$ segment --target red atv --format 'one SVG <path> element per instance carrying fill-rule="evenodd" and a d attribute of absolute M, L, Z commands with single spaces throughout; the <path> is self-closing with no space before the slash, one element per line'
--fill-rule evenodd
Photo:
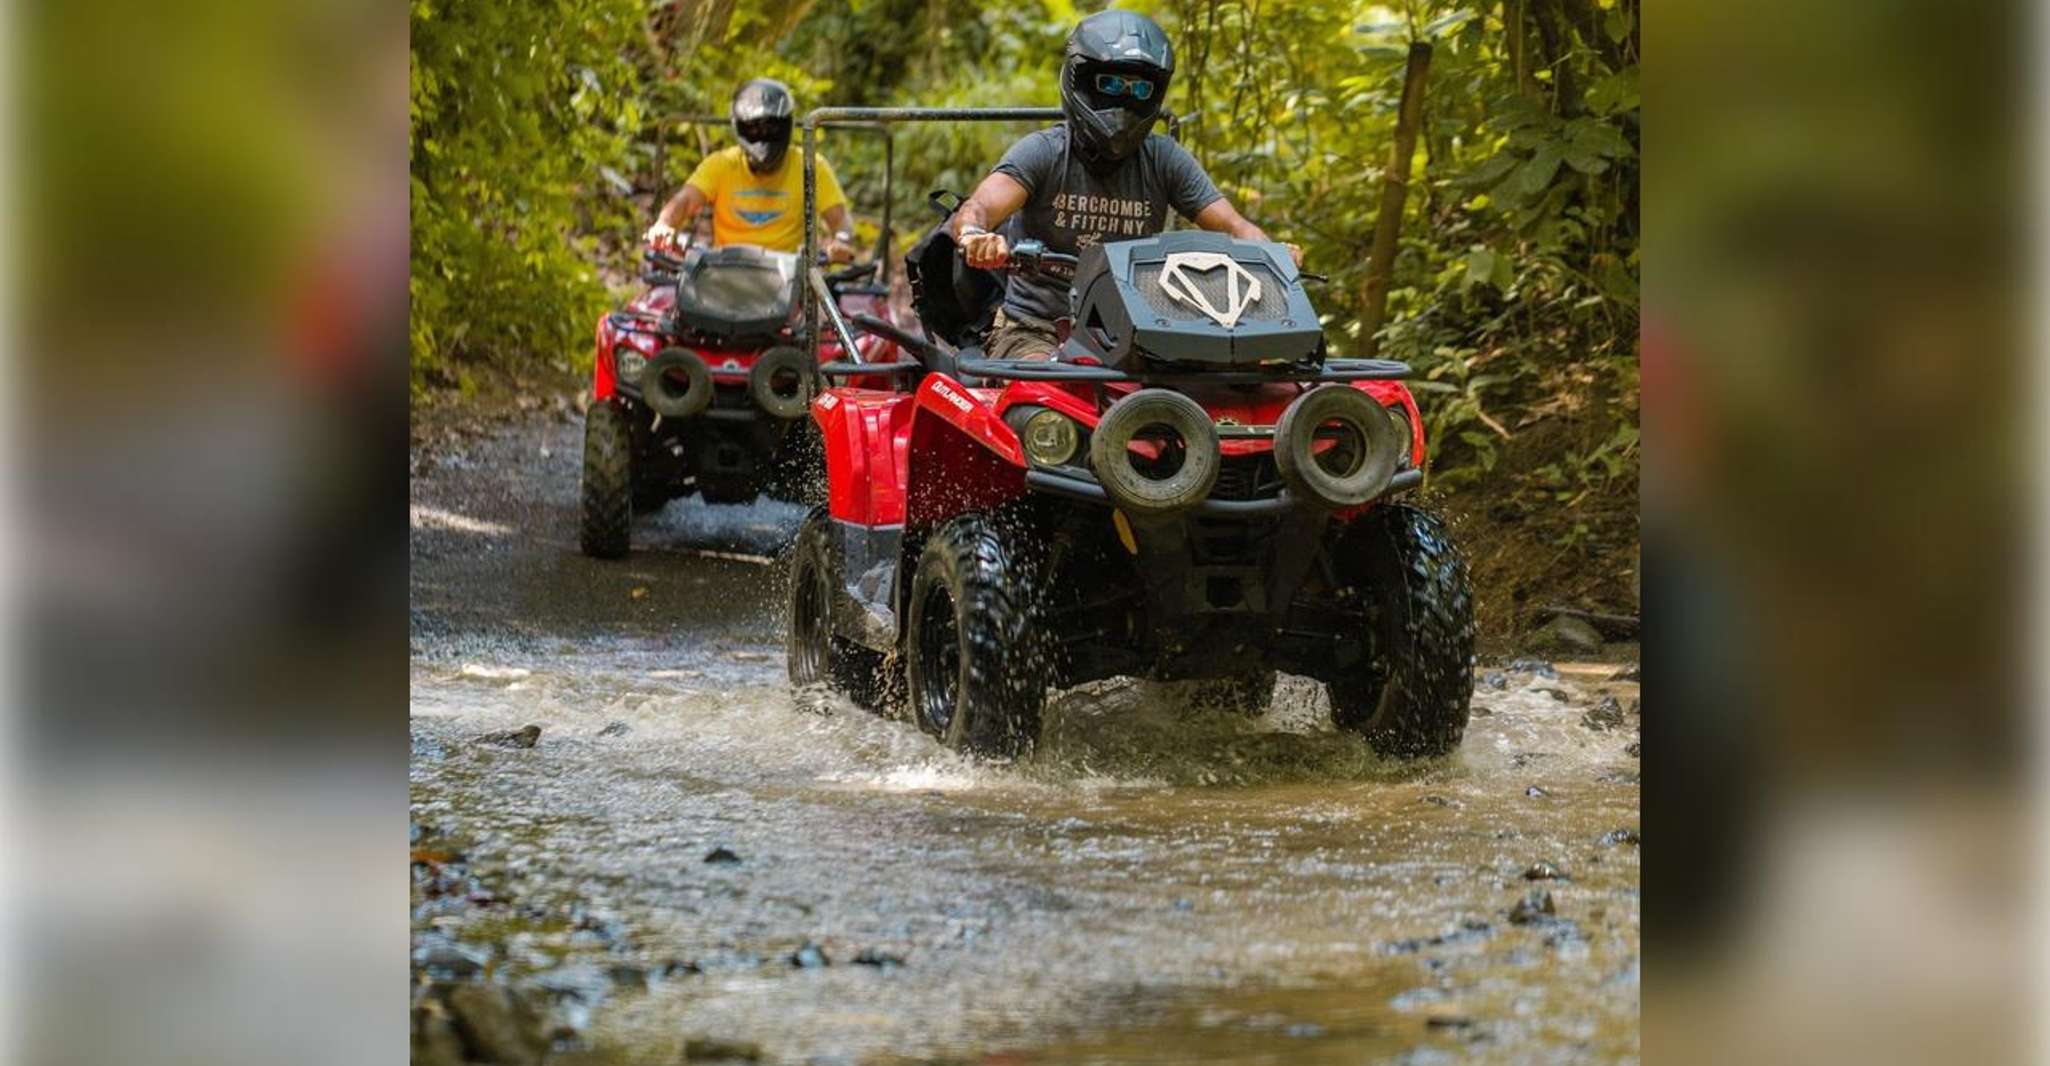
<path fill-rule="evenodd" d="M 625 309 L 607 315 L 597 324 L 593 400 L 586 417 L 582 478 L 581 549 L 588 555 L 612 559 L 627 554 L 631 517 L 658 509 L 671 499 L 697 493 L 708 503 L 748 503 L 763 493 L 801 502 L 819 477 L 819 441 L 806 415 L 816 387 L 815 361 L 794 343 L 792 328 L 798 283 L 797 256 L 741 246 L 686 250 L 681 258 L 647 251 L 646 291 Z M 843 312 L 888 321 L 887 287 L 868 283 L 878 267 L 872 263 L 824 276 Z M 895 344 L 883 336 L 862 336 L 858 358 L 884 364 L 897 358 Z M 834 361 L 846 354 L 836 344 L 821 346 L 821 358 Z"/>
<path fill-rule="evenodd" d="M 793 547 L 788 652 L 792 681 L 826 686 L 871 707 L 903 697 L 918 725 L 954 749 L 1003 759 L 1032 746 L 1048 689 L 1116 675 L 1206 682 L 1203 700 L 1263 712 L 1279 670 L 1323 681 L 1335 723 L 1389 756 L 1439 756 L 1456 749 L 1468 719 L 1474 636 L 1468 570 L 1440 517 L 1392 497 L 1421 483 L 1425 443 L 1403 363 L 1329 358 L 1319 320 L 1285 247 L 1190 231 L 1089 247 L 1078 260 L 1020 241 L 1006 270 L 1038 270 L 1071 279 L 1072 325 L 1053 361 L 985 359 L 979 346 L 1001 287 L 993 273 L 966 268 L 942 225 L 913 249 L 906 266 L 927 338 L 898 337 L 925 370 L 900 388 L 828 387 L 810 405 L 824 440 L 830 501 L 807 518 Z"/>

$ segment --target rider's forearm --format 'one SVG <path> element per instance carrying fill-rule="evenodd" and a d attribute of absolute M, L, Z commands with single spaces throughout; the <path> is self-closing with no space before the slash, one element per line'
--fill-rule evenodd
<path fill-rule="evenodd" d="M 1227 199 L 1218 198 L 1196 215 L 1193 220 L 1202 229 L 1226 234 L 1237 239 L 1263 241 L 1269 239 L 1263 230 L 1240 214 Z"/>
<path fill-rule="evenodd" d="M 973 198 L 961 205 L 955 214 L 953 234 L 957 241 L 964 236 L 964 232 L 992 229 L 987 210 Z"/>
<path fill-rule="evenodd" d="M 1224 220 L 1222 225 L 1205 227 L 1241 240 L 1264 241 L 1269 239 L 1260 227 L 1241 216 L 1234 214 L 1230 219 Z"/>
<path fill-rule="evenodd" d="M 824 220 L 827 224 L 827 235 L 836 239 L 851 240 L 854 232 L 852 220 L 846 207 L 838 205 L 824 213 Z"/>
<path fill-rule="evenodd" d="M 704 206 L 703 196 L 693 187 L 687 185 L 665 204 L 658 215 L 658 221 L 665 223 L 676 229 L 681 230 L 693 224 Z"/>

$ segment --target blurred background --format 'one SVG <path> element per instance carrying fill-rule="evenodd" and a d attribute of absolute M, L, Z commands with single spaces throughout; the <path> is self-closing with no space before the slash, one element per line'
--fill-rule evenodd
<path fill-rule="evenodd" d="M 2027 698 L 2045 644 L 2030 609 L 2042 542 L 2039 355 L 2042 284 L 2034 242 L 2042 220 L 2040 11 L 2010 4 L 1735 3 L 1669 3 L 1648 20 L 1646 270 L 1643 356 L 1647 685 L 1659 692 L 1646 750 L 1645 1047 L 1648 1058 L 1887 1062 L 2012 1061 L 2043 1055 L 2040 927 L 2029 920 L 2043 893 L 2040 761 L 2041 703 Z"/>
<path fill-rule="evenodd" d="M 406 875 L 398 857 L 405 822 L 406 22 L 403 11 L 345 2 L 146 4 L 87 0 L 11 5 L 10 323 L 16 387 L 12 407 L 15 705 L 11 792 L 13 1053 L 28 1062 L 364 1063 L 404 1057 Z"/>
<path fill-rule="evenodd" d="M 2033 612 L 2042 476 L 2037 348 L 2041 25 L 2018 4 L 1671 2 L 1637 20 L 1635 4 L 1549 0 L 1404 6 L 1173 1 L 1150 5 L 1206 75 L 1168 100 L 1194 119 L 1184 138 L 1256 220 L 1313 245 L 1341 337 L 1358 322 L 1361 253 L 1408 39 L 1435 43 L 1428 115 L 1383 346 L 1429 372 L 1439 470 L 1523 539 L 1600 603 L 1643 595 L 1652 705 L 1646 766 L 1644 1054 L 1653 1060 L 2013 1062 L 2040 1055 L 2042 842 Z M 332 0 L 284 4 L 73 2 L 13 6 L 8 328 L 14 342 L 14 693 L 10 794 L 12 1036 L 23 1061 L 373 1062 L 406 1055 L 405 778 L 407 408 L 430 423 L 520 365 L 574 377 L 587 324 L 631 266 L 626 247 L 700 150 L 673 116 L 718 111 L 741 73 L 783 76 L 807 102 L 1046 103 L 1067 7 L 570 0 L 508 5 L 415 0 L 405 15 Z M 897 216 L 909 226 L 928 187 L 965 187 L 996 144 L 900 146 Z M 1570 87 L 1579 120 L 1519 134 L 1515 97 L 1556 103 Z M 1533 416 L 1556 425 L 1562 462 L 1518 464 Z M 862 206 L 866 146 L 851 136 L 828 146 Z M 1638 540 L 1638 374 L 1643 377 L 1642 568 L 1616 563 Z M 463 45 L 480 34 L 533 43 L 486 57 Z M 1622 170 L 1642 166 L 1650 198 L 1623 204 Z M 1639 48 L 1654 122 L 1638 132 Z M 1248 100 L 1248 70 L 1287 69 Z M 931 25 L 911 52 L 889 26 Z M 1530 620 L 1508 597 L 1498 632 Z"/>

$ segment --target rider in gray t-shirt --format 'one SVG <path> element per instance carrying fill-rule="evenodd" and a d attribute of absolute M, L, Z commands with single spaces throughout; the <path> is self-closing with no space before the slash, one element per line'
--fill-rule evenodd
<path fill-rule="evenodd" d="M 1003 266 L 1012 241 L 1033 237 L 1052 250 L 1072 254 L 1091 244 L 1157 234 L 1164 229 L 1169 208 L 1203 228 L 1245 239 L 1267 240 L 1263 231 L 1240 215 L 1185 149 L 1166 136 L 1151 134 L 1174 68 L 1173 51 L 1162 29 L 1143 15 L 1113 9 L 1083 19 L 1069 38 L 1060 79 L 1064 124 L 1030 134 L 1015 144 L 954 216 L 954 235 L 971 267 Z M 985 344 L 991 357 L 1043 357 L 1056 347 L 1053 321 L 1068 314 L 1068 295 L 1064 282 L 1019 273 L 1010 277 L 1003 305 Z M 1288 246 L 1300 264 L 1301 249 Z"/>

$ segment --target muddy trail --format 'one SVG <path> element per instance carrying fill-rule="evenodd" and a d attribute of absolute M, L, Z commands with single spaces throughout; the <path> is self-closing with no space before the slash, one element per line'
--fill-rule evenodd
<path fill-rule="evenodd" d="M 415 1062 L 1139 1063 L 1586 1062 L 1636 1058 L 1639 959 L 1637 689 L 1613 664 L 1483 663 L 1468 739 L 1455 758 L 1421 766 L 1388 763 L 1328 725 L 1320 691 L 1292 678 L 1259 720 L 1196 712 L 1170 687 L 1110 682 L 1056 695 L 1038 752 L 1017 767 L 980 766 L 946 752 L 912 726 L 841 705 L 816 714 L 794 699 L 783 674 L 780 548 L 801 516 L 794 506 L 712 507 L 684 500 L 635 523 L 633 555 L 616 563 L 584 559 L 574 543 L 581 426 L 572 410 L 551 410 L 415 464 L 412 516 L 411 774 Z"/>

